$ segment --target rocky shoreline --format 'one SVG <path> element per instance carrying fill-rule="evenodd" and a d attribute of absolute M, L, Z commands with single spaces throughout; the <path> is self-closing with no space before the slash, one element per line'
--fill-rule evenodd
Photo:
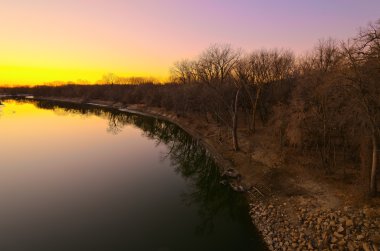
<path fill-rule="evenodd" d="M 286 212 L 288 207 L 287 203 L 281 203 L 279 200 L 273 199 L 266 202 L 258 201 L 254 204 L 250 204 L 250 214 L 253 221 L 262 234 L 270 250 L 363 250 L 367 251 L 374 250 L 378 250 L 377 244 L 380 240 L 380 218 L 376 209 L 370 208 L 355 209 L 350 207 L 345 207 L 341 210 L 334 210 L 330 209 L 326 210 L 316 207 L 311 199 L 306 201 L 304 205 L 299 205 L 295 204 L 291 205 L 293 212 L 297 215 L 290 215 Z"/>
<path fill-rule="evenodd" d="M 262 191 L 256 187 L 244 183 L 236 167 L 224 158 L 222 154 L 215 147 L 216 143 L 205 138 L 193 128 L 185 126 L 175 114 L 165 113 L 139 107 L 125 107 L 121 105 L 103 101 L 93 101 L 85 103 L 81 100 L 60 98 L 38 98 L 36 99 L 83 104 L 88 104 L 117 109 L 121 111 L 159 118 L 176 124 L 199 141 L 210 153 L 221 168 L 222 174 L 226 176 L 229 184 L 236 191 L 246 193 L 250 206 L 250 215 L 254 224 L 261 234 L 269 250 L 354 250 L 375 251 L 379 250 L 380 242 L 380 209 L 376 207 L 361 207 L 357 208 L 346 206 L 339 208 L 323 208 L 312 198 L 304 198 L 300 200 L 290 197 L 279 197 Z"/>
<path fill-rule="evenodd" d="M 276 196 L 268 194 L 264 195 L 259 189 L 241 182 L 241 174 L 228 162 L 224 160 L 222 155 L 213 147 L 212 143 L 202 140 L 203 145 L 211 154 L 222 169 L 222 174 L 228 178 L 229 184 L 235 191 L 246 193 L 250 204 L 250 214 L 252 221 L 261 234 L 269 250 L 354 250 L 375 251 L 379 250 L 380 236 L 380 212 L 379 208 L 354 208 L 346 206 L 340 209 L 336 208 L 323 209 L 318 206 L 312 198 L 303 200 L 302 202 L 289 201 L 283 198 L 276 198 Z M 126 111 L 138 113 L 147 116 L 155 116 L 167 120 L 178 125 L 194 137 L 200 139 L 202 139 L 198 133 L 182 125 L 175 117 L 144 111 L 131 109 Z"/>

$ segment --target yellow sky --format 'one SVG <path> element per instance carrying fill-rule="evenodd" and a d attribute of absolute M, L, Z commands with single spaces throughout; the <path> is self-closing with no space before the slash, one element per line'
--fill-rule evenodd
<path fill-rule="evenodd" d="M 120 77 L 135 77 L 133 76 L 152 77 L 160 81 L 165 81 L 168 77 L 165 72 L 153 71 L 149 72 L 137 71 L 131 72 L 115 71 L 115 69 L 111 69 L 108 71 L 105 69 L 87 68 L 72 68 L 63 66 L 55 68 L 48 66 L 45 67 L 41 66 L 20 66 L 0 65 L 0 85 L 6 86 L 29 85 L 47 84 L 67 82 L 86 83 L 95 83 L 108 73 L 112 73 Z"/>
<path fill-rule="evenodd" d="M 64 82 L 71 81 L 85 80 L 93 83 L 101 79 L 103 75 L 111 73 L 123 77 L 153 77 L 159 80 L 166 80 L 169 72 L 168 67 L 175 59 L 161 50 L 154 51 L 156 46 L 150 46 L 152 42 L 147 32 L 140 32 L 137 26 L 128 22 L 128 9 L 123 10 L 105 1 L 103 2 L 81 0 L 77 1 L 14 0 L 3 4 L 0 10 L 0 85 L 32 85 L 60 81 Z M 125 20 L 114 20 L 119 17 Z"/>
<path fill-rule="evenodd" d="M 357 33 L 357 28 L 378 19 L 379 1 L 365 0 L 347 0 L 343 9 L 341 3 L 328 0 L 313 1 L 295 0 L 240 1 L 190 0 L 3 0 L 0 6 L 0 85 L 16 85 L 39 84 L 58 81 L 62 82 L 84 80 L 95 82 L 110 73 L 123 77 L 150 77 L 163 81 L 168 79 L 170 68 L 176 60 L 195 57 L 211 44 L 218 43 L 229 43 L 236 48 L 242 48 L 248 51 L 265 48 L 288 48 L 298 53 L 308 50 L 321 38 L 328 37 L 346 39 Z"/>

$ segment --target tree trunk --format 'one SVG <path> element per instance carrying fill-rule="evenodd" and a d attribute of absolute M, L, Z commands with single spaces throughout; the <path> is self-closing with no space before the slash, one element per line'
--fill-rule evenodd
<path fill-rule="evenodd" d="M 249 98 L 250 104 L 250 109 L 254 110 L 253 109 L 254 105 L 255 107 L 255 99 L 251 93 L 247 85 L 243 85 L 244 89 L 247 94 Z M 253 121 L 252 123 L 251 116 L 252 114 L 249 113 L 253 112 L 248 109 L 247 110 L 247 117 L 246 115 L 247 122 L 246 122 L 248 126 L 249 133 L 250 135 L 253 131 L 252 127 Z"/>
<path fill-rule="evenodd" d="M 377 141 L 375 133 L 373 133 L 372 138 L 372 163 L 370 181 L 370 194 L 373 196 L 375 196 L 377 192 L 377 186 L 376 182 L 377 182 L 376 176 L 377 168 L 377 163 L 378 159 L 377 152 L 378 150 L 377 145 Z"/>
<path fill-rule="evenodd" d="M 237 135 L 238 119 L 237 121 L 238 113 L 238 101 L 240 90 L 242 88 L 238 88 L 235 96 L 234 103 L 233 113 L 232 124 L 232 131 L 233 147 L 234 151 L 239 151 L 238 137 Z"/>
<path fill-rule="evenodd" d="M 254 134 L 255 131 L 256 118 L 256 114 L 259 98 L 260 98 L 261 90 L 261 86 L 258 86 L 257 93 L 256 92 L 256 97 L 254 105 L 252 109 L 253 110 L 252 113 L 252 130 Z"/>
<path fill-rule="evenodd" d="M 260 117 L 263 125 L 265 126 L 267 119 L 265 107 L 262 99 L 259 99 L 259 105 Z"/>

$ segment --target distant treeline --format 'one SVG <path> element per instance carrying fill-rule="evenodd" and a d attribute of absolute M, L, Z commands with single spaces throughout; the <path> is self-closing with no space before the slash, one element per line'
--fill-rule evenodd
<path fill-rule="evenodd" d="M 231 144 L 235 151 L 239 151 L 239 131 L 245 130 L 253 135 L 258 125 L 273 128 L 273 134 L 278 136 L 278 145 L 292 147 L 305 151 L 313 149 L 320 159 L 320 164 L 327 173 L 335 171 L 337 156 L 344 156 L 362 164 L 363 168 L 368 167 L 369 187 L 372 194 L 376 192 L 376 174 L 379 157 L 380 125 L 380 20 L 361 30 L 356 36 L 344 42 L 339 42 L 332 39 L 321 40 L 309 54 L 296 58 L 291 51 L 281 50 L 262 50 L 246 53 L 232 48 L 228 45 L 212 45 L 196 58 L 176 62 L 171 70 L 171 83 L 160 85 L 145 82 L 141 84 L 119 85 L 113 80 L 104 85 L 69 85 L 53 87 L 39 86 L 31 88 L 21 87 L 0 90 L 9 93 L 28 93 L 38 96 L 46 96 L 57 97 L 107 100 L 129 104 L 144 104 L 154 107 L 161 107 L 174 112 L 180 116 L 192 113 L 206 122 L 216 122 L 231 131 Z"/>

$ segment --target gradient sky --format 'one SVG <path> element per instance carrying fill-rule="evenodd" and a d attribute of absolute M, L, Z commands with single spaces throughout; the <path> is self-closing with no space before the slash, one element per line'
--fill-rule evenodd
<path fill-rule="evenodd" d="M 302 53 L 314 46 L 318 39 L 330 37 L 341 39 L 345 39 L 356 34 L 359 28 L 380 18 L 380 0 L 372 0 L 254 0 L 29 0 L 0 0 L 0 85 L 35 84 L 56 81 L 70 81 L 87 80 L 93 83 L 107 73 L 113 73 L 123 76 L 137 76 L 154 77 L 164 81 L 168 76 L 170 67 L 176 60 L 195 57 L 212 43 L 228 43 L 248 51 L 255 49 L 278 47 L 291 49 L 297 53 Z"/>

